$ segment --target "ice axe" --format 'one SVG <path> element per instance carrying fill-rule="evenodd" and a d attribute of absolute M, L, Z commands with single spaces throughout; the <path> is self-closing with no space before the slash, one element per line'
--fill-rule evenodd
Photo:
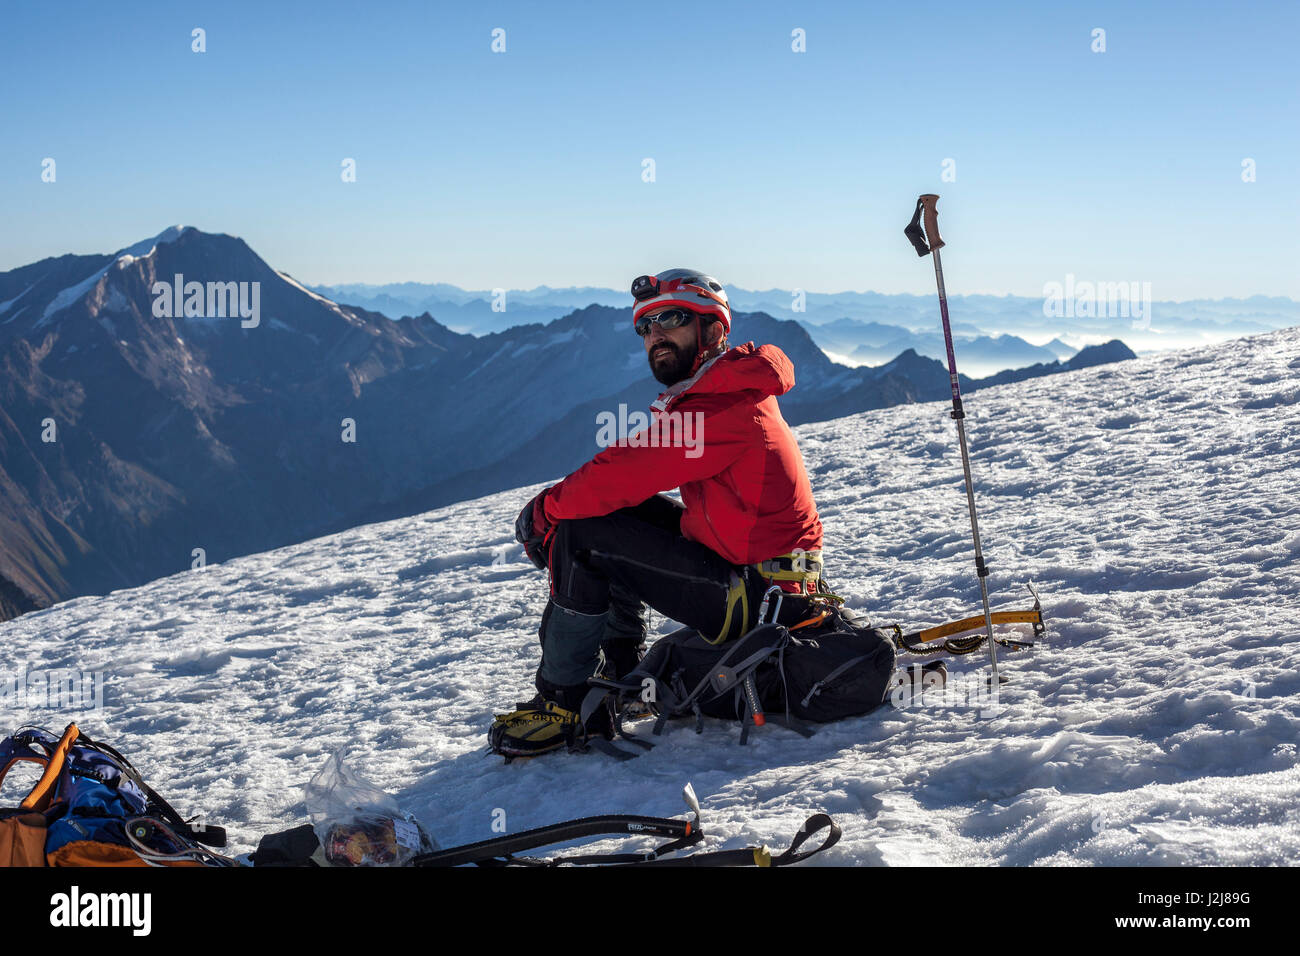
<path fill-rule="evenodd" d="M 952 402 L 951 418 L 955 421 L 959 438 L 975 553 L 975 560 L 982 598 L 987 642 L 992 670 L 990 685 L 996 689 L 1000 681 L 987 582 L 989 571 L 984 559 L 978 526 L 975 500 L 964 421 L 965 417 L 959 383 L 939 249 L 946 244 L 940 236 L 937 220 L 937 194 L 922 194 L 917 201 L 913 217 L 904 231 L 920 257 L 932 255 L 935 272 L 950 375 Z"/>

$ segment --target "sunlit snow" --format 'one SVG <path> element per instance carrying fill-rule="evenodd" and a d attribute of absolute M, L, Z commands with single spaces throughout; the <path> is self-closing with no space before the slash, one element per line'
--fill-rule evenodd
<path fill-rule="evenodd" d="M 691 780 L 703 803 L 707 848 L 785 841 L 811 811 L 827 810 L 845 830 L 842 842 L 814 861 L 830 864 L 1283 864 L 1300 857 L 1300 646 L 1296 642 L 1300 612 L 1300 329 L 982 390 L 969 397 L 973 466 L 996 607 L 1024 604 L 1024 581 L 1038 582 L 1052 630 L 1047 646 L 1001 658 L 1006 683 L 996 716 L 953 699 L 824 725 L 810 741 L 770 724 L 739 747 L 734 724 L 674 725 L 651 753 L 621 764 L 596 754 L 557 754 L 507 765 L 484 751 L 491 716 L 530 696 L 546 582 L 513 541 L 513 519 L 534 488 L 523 488 L 177 575 L 128 591 L 76 600 L 0 625 L 0 674 L 62 667 L 105 674 L 102 713 L 0 708 L 9 729 L 29 720 L 56 730 L 75 715 L 90 735 L 114 743 L 178 809 L 230 827 L 236 851 L 252 849 L 261 834 L 305 822 L 301 785 L 344 743 L 356 768 L 396 794 L 446 846 L 492 836 L 493 811 L 503 810 L 510 831 L 595 813 L 679 814 L 681 785 Z M 978 603 L 959 457 L 945 402 L 878 410 L 796 429 L 825 525 L 830 582 L 878 622 L 920 627 L 975 612 Z M 954 687 L 986 664 L 982 655 L 950 661 Z"/>

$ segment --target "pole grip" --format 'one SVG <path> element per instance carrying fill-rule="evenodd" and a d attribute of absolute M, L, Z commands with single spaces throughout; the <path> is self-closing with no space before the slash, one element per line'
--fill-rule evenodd
<path fill-rule="evenodd" d="M 922 194 L 917 201 L 923 206 L 923 215 L 924 227 L 929 246 L 931 251 L 941 248 L 946 244 L 940 235 L 937 220 L 937 202 L 940 197 L 936 194 Z"/>

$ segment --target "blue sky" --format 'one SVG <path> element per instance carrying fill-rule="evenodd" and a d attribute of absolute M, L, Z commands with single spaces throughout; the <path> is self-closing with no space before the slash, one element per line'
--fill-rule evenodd
<path fill-rule="evenodd" d="M 633 275 L 688 264 L 741 287 L 933 292 L 933 274 L 901 236 L 918 192 L 939 192 L 949 291 L 1035 295 L 1070 272 L 1083 281 L 1150 281 L 1154 299 L 1300 294 L 1300 72 L 1293 47 L 1300 28 L 1300 3 L 800 3 L 4 3 L 0 21 L 0 271 L 63 252 L 109 252 L 178 222 L 241 236 L 273 265 L 309 282 L 445 281 L 472 288 L 627 284 Z M 207 53 L 191 52 L 192 28 L 206 29 Z M 341 182 L 341 161 L 356 159 L 357 182 Z M 55 158 L 57 182 L 41 182 L 43 158 Z M 793 29 L 806 31 L 807 53 L 791 52 Z M 492 53 L 492 29 L 505 29 L 506 53 Z M 642 159 L 655 160 L 656 182 L 642 182 Z M 1094 28 L 1105 29 L 1106 52 L 1092 52 Z M 1256 161 L 1256 182 L 1242 182 L 1244 159 Z M 941 181 L 944 159 L 955 161 L 955 182 Z"/>

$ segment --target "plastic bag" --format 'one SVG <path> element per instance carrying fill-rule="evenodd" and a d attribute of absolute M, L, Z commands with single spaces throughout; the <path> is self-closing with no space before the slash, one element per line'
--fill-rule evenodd
<path fill-rule="evenodd" d="M 363 778 L 343 762 L 344 750 L 338 750 L 330 757 L 324 766 L 305 786 L 305 804 L 327 863 L 336 866 L 403 866 L 418 854 L 438 849 L 438 845 L 413 815 L 401 811 L 395 798 Z"/>

